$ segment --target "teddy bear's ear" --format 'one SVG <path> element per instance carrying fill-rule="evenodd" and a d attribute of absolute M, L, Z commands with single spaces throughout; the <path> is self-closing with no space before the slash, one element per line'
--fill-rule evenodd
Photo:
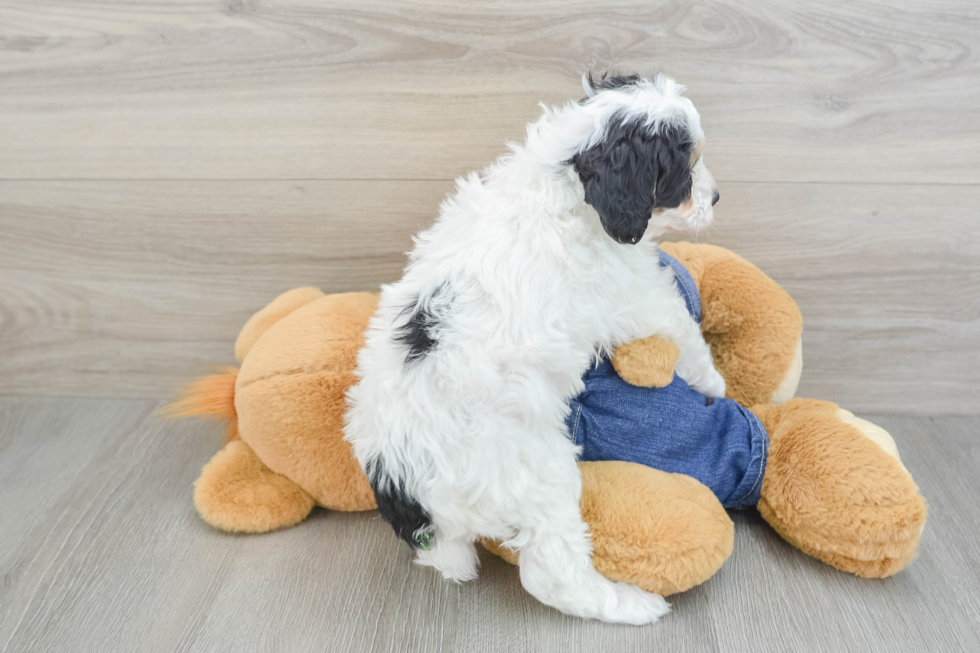
<path fill-rule="evenodd" d="M 586 200 L 598 213 L 605 231 L 619 243 L 634 244 L 640 240 L 655 208 L 676 208 L 690 196 L 692 179 L 690 156 L 693 145 L 685 128 L 679 125 L 662 125 L 654 132 L 641 120 L 626 121 L 614 115 L 599 142 L 572 156 L 568 162 L 572 165 L 584 187 Z"/>

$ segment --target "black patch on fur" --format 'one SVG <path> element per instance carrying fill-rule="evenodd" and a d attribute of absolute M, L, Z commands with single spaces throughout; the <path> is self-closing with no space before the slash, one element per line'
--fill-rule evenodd
<path fill-rule="evenodd" d="M 405 363 L 409 364 L 422 358 L 432 350 L 438 343 L 434 333 L 440 323 L 431 306 L 432 302 L 445 292 L 445 286 L 440 286 L 433 292 L 428 301 L 423 303 L 417 298 L 403 310 L 402 314 L 408 313 L 409 317 L 406 323 L 395 330 L 394 340 L 398 343 L 406 346 L 408 350 Z"/>
<path fill-rule="evenodd" d="M 394 337 L 395 341 L 407 347 L 406 363 L 410 363 L 422 358 L 438 343 L 431 334 L 437 323 L 435 317 L 425 308 L 419 309 L 417 299 L 406 308 L 405 312 L 411 312 L 408 321 L 397 329 Z"/>
<path fill-rule="evenodd" d="M 574 167 L 585 189 L 585 200 L 596 210 L 607 233 L 619 243 L 635 244 L 642 237 L 654 208 L 675 208 L 687 200 L 692 190 L 691 154 L 694 144 L 683 124 L 667 124 L 654 134 L 640 119 L 624 122 L 620 116 L 612 116 L 604 140 L 574 155 L 568 162 Z"/>
<path fill-rule="evenodd" d="M 395 483 L 387 473 L 381 460 L 377 459 L 367 462 L 365 472 L 373 491 L 381 515 L 393 528 L 397 536 L 407 542 L 411 547 L 427 549 L 431 547 L 433 528 L 430 516 L 413 496 L 407 493 L 403 483 Z"/>

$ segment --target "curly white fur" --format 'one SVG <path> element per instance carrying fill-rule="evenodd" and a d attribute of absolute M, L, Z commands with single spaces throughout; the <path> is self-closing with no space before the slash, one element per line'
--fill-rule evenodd
<path fill-rule="evenodd" d="M 443 203 L 437 223 L 417 236 L 403 279 L 382 289 L 378 310 L 371 322 L 356 372 L 360 381 L 349 390 L 346 435 L 362 465 L 382 460 L 388 484 L 400 486 L 432 516 L 434 548 L 420 552 L 418 562 L 438 568 L 448 579 L 467 580 L 476 577 L 478 560 L 473 544 L 478 537 L 500 538 L 520 551 L 520 578 L 526 590 L 543 602 L 571 615 L 634 624 L 651 623 L 670 609 L 662 597 L 607 579 L 594 570 L 588 528 L 580 516 L 581 479 L 565 423 L 569 400 L 583 390 L 583 371 L 618 344 L 658 333 L 682 349 L 676 371 L 695 388 L 710 396 L 724 396 L 724 381 L 714 369 L 709 350 L 675 289 L 671 271 L 658 265 L 655 238 L 668 230 L 702 228 L 711 222 L 714 182 L 700 160 L 694 168 L 693 199 L 676 209 L 654 212 L 642 241 L 638 245 L 618 244 L 604 232 L 597 214 L 583 199 L 583 186 L 567 162 L 576 152 L 602 140 L 612 116 L 644 119 L 651 131 L 679 121 L 697 142 L 703 138 L 698 114 L 674 81 L 660 76 L 628 88 L 596 91 L 587 101 L 547 109 L 527 130 L 526 140 L 483 172 L 458 179 L 455 193 Z M 431 334 L 437 344 L 419 360 L 406 362 L 406 348 L 395 337 L 408 318 L 405 308 L 417 303 L 432 315 Z"/>

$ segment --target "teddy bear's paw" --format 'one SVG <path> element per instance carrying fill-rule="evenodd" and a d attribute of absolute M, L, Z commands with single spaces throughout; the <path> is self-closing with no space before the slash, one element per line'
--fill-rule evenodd
<path fill-rule="evenodd" d="M 888 454 L 901 464 L 901 460 L 897 446 L 894 440 L 890 434 L 878 425 L 856 416 L 852 412 L 839 407 L 836 414 L 837 418 L 841 421 L 857 428 L 860 433 L 883 449 Z"/>
<path fill-rule="evenodd" d="M 613 585 L 617 604 L 602 617 L 604 621 L 634 625 L 644 625 L 653 623 L 670 611 L 670 604 L 661 596 L 647 592 L 632 584 L 618 582 Z"/>
<path fill-rule="evenodd" d="M 656 336 L 640 339 L 615 348 L 611 362 L 619 376 L 632 385 L 640 387 L 665 387 L 673 381 L 674 369 L 680 350 L 675 344 Z"/>
<path fill-rule="evenodd" d="M 194 486 L 194 502 L 202 518 L 214 527 L 231 532 L 262 533 L 294 525 L 307 517 L 315 503 L 313 497 L 292 480 L 271 470 L 261 461 L 248 444 L 240 440 L 229 442 L 203 469 Z"/>

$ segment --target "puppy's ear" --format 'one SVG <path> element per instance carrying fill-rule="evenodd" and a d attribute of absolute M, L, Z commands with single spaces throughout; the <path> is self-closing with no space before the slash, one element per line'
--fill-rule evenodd
<path fill-rule="evenodd" d="M 664 125 L 654 134 L 641 121 L 625 122 L 614 118 L 601 141 L 573 156 L 570 161 L 585 188 L 585 199 L 598 213 L 605 231 L 619 243 L 635 244 L 643 236 L 654 208 L 675 208 L 690 196 L 692 179 L 690 156 L 693 145 L 684 127 Z"/>

